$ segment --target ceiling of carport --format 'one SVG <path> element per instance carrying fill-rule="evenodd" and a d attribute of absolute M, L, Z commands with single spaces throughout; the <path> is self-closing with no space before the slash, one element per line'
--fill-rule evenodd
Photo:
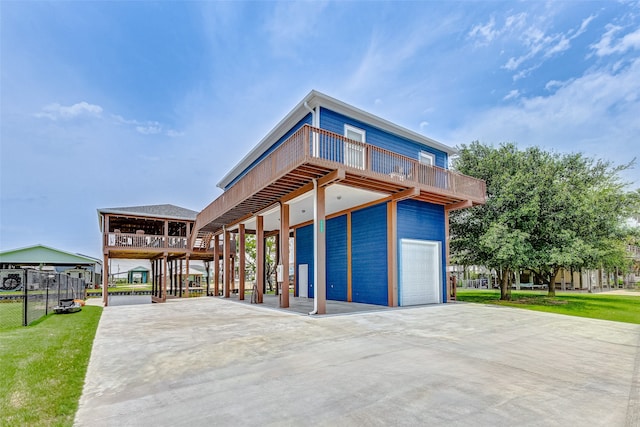
<path fill-rule="evenodd" d="M 338 184 L 334 184 L 327 187 L 325 193 L 325 211 L 327 216 L 339 212 L 352 208 L 370 203 L 388 196 L 387 194 L 357 188 Z M 309 191 L 287 202 L 290 207 L 290 226 L 292 227 L 313 220 L 313 191 Z M 277 205 L 261 213 L 264 219 L 264 230 L 269 231 L 278 230 L 280 227 L 280 207 Z M 256 226 L 256 218 L 253 217 L 243 222 L 247 230 L 255 230 Z M 232 227 L 231 230 L 238 227 Z"/>

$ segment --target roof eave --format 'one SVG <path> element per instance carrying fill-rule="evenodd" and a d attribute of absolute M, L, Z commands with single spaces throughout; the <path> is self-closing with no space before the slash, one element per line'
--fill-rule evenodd
<path fill-rule="evenodd" d="M 20 252 L 26 250 L 32 249 L 40 247 L 56 252 L 75 257 L 77 257 L 88 260 L 94 262 L 101 262 L 96 258 L 95 258 L 80 254 L 66 251 L 42 244 L 34 244 L 36 245 L 27 246 L 9 250 L 0 252 L 0 255 L 6 255 L 10 253 Z"/>
<path fill-rule="evenodd" d="M 442 151 L 450 155 L 457 154 L 457 150 L 425 136 L 400 126 L 329 96 L 315 90 L 313 90 L 307 95 L 248 153 L 216 185 L 223 190 L 275 143 L 284 134 L 309 113 L 305 104 L 312 108 L 320 106 L 345 115 L 408 139 Z"/>
<path fill-rule="evenodd" d="M 114 209 L 105 208 L 103 209 L 98 209 L 98 215 L 103 214 L 111 214 L 127 216 L 132 217 L 159 218 L 173 219 L 180 220 L 191 221 L 195 221 L 195 217 L 197 214 L 192 218 L 190 217 L 185 217 L 169 215 L 159 215 L 136 212 L 127 211 Z"/>
<path fill-rule="evenodd" d="M 297 123 L 311 112 L 304 107 L 305 102 L 308 103 L 315 91 L 312 91 L 289 112 L 270 132 L 229 171 L 217 184 L 218 187 L 224 190 L 234 179 L 255 161 L 275 143 L 283 135 Z"/>

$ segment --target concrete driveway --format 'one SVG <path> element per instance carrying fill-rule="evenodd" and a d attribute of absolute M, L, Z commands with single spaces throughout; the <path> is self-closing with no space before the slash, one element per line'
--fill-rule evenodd
<path fill-rule="evenodd" d="M 215 298 L 196 298 L 151 305 L 105 307 L 98 329 L 75 424 L 79 426 L 147 426 L 272 425 L 301 426 L 318 425 L 539 426 L 637 426 L 640 422 L 640 325 L 586 319 L 507 308 L 462 303 L 321 317 L 311 317 Z"/>

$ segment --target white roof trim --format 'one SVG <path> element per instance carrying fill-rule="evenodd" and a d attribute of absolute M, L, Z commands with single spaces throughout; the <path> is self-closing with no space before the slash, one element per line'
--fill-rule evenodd
<path fill-rule="evenodd" d="M 95 258 L 85 255 L 77 253 L 74 253 L 41 244 L 34 244 L 36 245 L 27 246 L 14 249 L 7 250 L 0 252 L 0 256 L 7 256 L 7 254 L 29 250 L 39 248 L 43 248 L 51 251 L 56 252 L 74 257 L 81 258 L 89 261 L 92 263 L 96 263 L 102 265 L 102 261 L 97 258 Z"/>
<path fill-rule="evenodd" d="M 264 153 L 279 139 L 297 123 L 310 112 L 303 104 L 307 103 L 312 109 L 320 106 L 360 121 L 397 135 L 439 150 L 451 155 L 456 154 L 456 150 L 439 142 L 357 108 L 317 91 L 313 90 L 290 111 L 246 156 L 218 182 L 217 186 L 223 189 L 227 186 Z"/>
<path fill-rule="evenodd" d="M 190 218 L 171 215 L 159 215 L 147 213 L 135 212 L 123 210 L 105 208 L 103 209 L 97 209 L 98 215 L 103 214 L 112 214 L 130 217 L 157 218 L 155 219 L 172 219 L 186 221 L 195 221 L 195 218 Z"/>

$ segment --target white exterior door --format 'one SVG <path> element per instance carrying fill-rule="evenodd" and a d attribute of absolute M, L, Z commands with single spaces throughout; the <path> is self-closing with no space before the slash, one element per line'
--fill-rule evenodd
<path fill-rule="evenodd" d="M 401 306 L 417 305 L 438 303 L 442 303 L 442 290 L 441 242 L 406 239 L 401 239 L 401 248 L 399 300 Z"/>
<path fill-rule="evenodd" d="M 298 272 L 298 297 L 304 298 L 308 298 L 308 264 L 300 264 Z"/>

